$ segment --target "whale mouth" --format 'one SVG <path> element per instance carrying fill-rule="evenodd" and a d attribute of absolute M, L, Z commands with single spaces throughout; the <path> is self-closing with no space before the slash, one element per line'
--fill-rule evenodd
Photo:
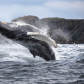
<path fill-rule="evenodd" d="M 43 41 L 56 48 L 57 48 L 57 44 L 52 38 L 47 35 L 42 34 L 39 32 L 27 32 L 27 35 L 31 35 L 31 37 L 36 39 L 39 40 Z"/>

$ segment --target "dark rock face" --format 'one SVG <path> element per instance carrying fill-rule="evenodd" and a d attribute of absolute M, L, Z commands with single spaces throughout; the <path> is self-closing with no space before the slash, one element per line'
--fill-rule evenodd
<path fill-rule="evenodd" d="M 29 16 L 20 17 L 13 20 L 11 21 L 14 22 L 20 21 L 23 22 L 28 23 L 37 27 L 39 27 L 38 23 L 39 25 L 39 18 L 38 17 L 29 15 Z"/>
<path fill-rule="evenodd" d="M 80 44 L 78 43 L 84 43 L 84 21 L 83 21 L 81 22 L 80 22 L 78 26 L 75 28 L 74 29 L 71 33 L 72 34 L 72 38 L 73 42 Z"/>
<path fill-rule="evenodd" d="M 49 27 L 48 34 L 58 43 L 64 43 L 62 44 L 69 43 L 84 43 L 83 36 L 84 38 L 84 33 L 83 35 L 84 31 L 84 27 L 83 23 L 84 25 L 84 20 L 74 20 L 70 19 L 58 18 L 43 18 L 45 19 L 41 19 L 41 24 L 46 25 Z"/>
<path fill-rule="evenodd" d="M 47 18 L 39 19 L 38 17 L 34 16 L 23 16 L 25 17 L 20 17 L 13 20 L 12 21 L 12 22 L 16 22 L 19 21 L 27 23 L 35 26 L 36 27 L 44 29 L 48 28 L 46 29 L 48 30 L 47 33 L 50 37 L 51 35 L 51 39 L 52 38 L 58 43 L 66 44 L 67 43 L 68 44 L 79 43 L 77 44 L 84 43 L 84 19 L 79 20 L 77 19 L 71 19 L 57 18 L 58 17 L 52 18 Z"/>

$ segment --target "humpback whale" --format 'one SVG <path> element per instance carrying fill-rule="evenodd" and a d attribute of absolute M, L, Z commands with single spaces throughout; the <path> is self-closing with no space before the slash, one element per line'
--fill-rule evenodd
<path fill-rule="evenodd" d="M 1 22 L 0 23 L 0 33 L 4 36 L 16 42 L 17 43 L 18 43 L 29 49 L 30 53 L 33 54 L 34 59 L 36 57 L 34 56 L 39 56 L 47 61 L 54 60 L 56 60 L 55 55 L 51 47 L 52 46 L 57 47 L 57 45 L 55 41 L 48 36 L 46 35 L 40 34 L 39 29 L 37 28 L 32 27 L 31 25 L 21 26 L 17 26 L 17 28 L 15 27 L 12 28 L 10 25 L 13 23 L 7 23 L 9 24 L 5 23 L 5 24 Z"/>

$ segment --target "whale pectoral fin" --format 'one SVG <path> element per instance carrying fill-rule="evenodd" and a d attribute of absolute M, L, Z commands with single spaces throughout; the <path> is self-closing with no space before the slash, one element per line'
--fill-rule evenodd
<path fill-rule="evenodd" d="M 43 41 L 56 48 L 57 48 L 57 43 L 50 37 L 46 35 L 41 34 L 38 32 L 27 32 L 27 35 L 30 35 L 31 37 L 36 39 L 39 40 Z"/>

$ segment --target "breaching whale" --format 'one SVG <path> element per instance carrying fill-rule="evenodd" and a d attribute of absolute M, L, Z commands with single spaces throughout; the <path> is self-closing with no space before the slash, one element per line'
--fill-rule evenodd
<path fill-rule="evenodd" d="M 18 26 L 17 28 L 13 27 L 13 28 L 8 25 L 10 24 L 5 24 L 1 22 L 0 23 L 0 33 L 4 36 L 16 42 L 17 43 L 18 43 L 29 49 L 29 50 L 31 53 L 31 55 L 32 53 L 35 59 L 35 56 L 39 56 L 46 60 L 47 61 L 52 60 L 56 60 L 55 55 L 51 47 L 52 46 L 57 47 L 57 45 L 55 41 L 49 37 L 50 36 L 44 35 L 39 33 L 39 29 L 38 28 L 34 28 L 30 25 L 22 26 Z"/>

